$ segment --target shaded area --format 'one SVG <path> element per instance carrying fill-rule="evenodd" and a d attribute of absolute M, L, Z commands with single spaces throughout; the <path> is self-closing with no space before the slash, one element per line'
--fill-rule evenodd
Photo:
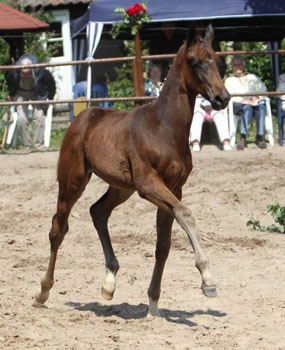
<path fill-rule="evenodd" d="M 103 305 L 97 302 L 86 303 L 82 303 L 68 302 L 66 305 L 77 310 L 82 311 L 90 311 L 94 313 L 97 317 L 104 317 L 117 316 L 125 320 L 135 319 L 136 320 L 146 318 L 148 310 L 148 305 L 142 303 L 135 305 L 130 305 L 129 303 L 125 303 L 112 305 Z M 189 312 L 182 310 L 171 310 L 162 308 L 160 311 L 160 316 L 169 322 L 186 325 L 190 327 L 197 326 L 197 323 L 190 320 L 197 315 L 209 315 L 215 317 L 225 317 L 227 313 L 216 310 L 209 309 L 207 310 L 198 310 L 193 312 Z"/>

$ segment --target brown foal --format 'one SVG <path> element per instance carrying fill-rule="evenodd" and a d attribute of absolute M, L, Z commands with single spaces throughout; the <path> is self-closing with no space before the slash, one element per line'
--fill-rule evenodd
<path fill-rule="evenodd" d="M 124 202 L 136 191 L 142 197 L 157 205 L 157 239 L 154 270 L 148 291 L 149 301 L 149 315 L 159 316 L 158 301 L 159 300 L 162 275 L 171 244 L 171 231 L 174 218 L 187 234 L 195 254 L 195 264 L 201 274 L 203 293 L 210 298 L 216 296 L 216 287 L 210 271 L 208 261 L 200 245 L 195 231 L 194 220 L 191 211 L 181 202 L 182 189 L 192 169 L 192 161 L 189 145 L 189 135 L 196 95 L 200 94 L 211 102 L 214 109 L 219 110 L 226 107 L 230 98 L 218 71 L 216 55 L 212 48 L 213 30 L 210 24 L 203 37 L 195 28 L 190 29 L 186 41 L 180 48 L 168 74 L 166 81 L 160 95 L 156 101 L 142 106 L 131 111 L 121 111 L 110 109 L 90 108 L 80 113 L 69 127 L 62 144 L 58 166 L 58 178 L 59 188 L 57 210 L 52 220 L 52 226 L 49 235 L 51 247 L 48 269 L 41 283 L 41 288 L 35 299 L 35 305 L 41 305 L 47 300 L 54 281 L 54 271 L 58 249 L 68 230 L 68 217 L 73 206 L 82 194 L 93 172 L 109 184 L 108 191 L 89 209 L 95 227 L 98 232 L 104 252 L 106 265 L 106 278 L 102 287 L 102 295 L 108 300 L 112 299 L 116 285 L 116 276 L 119 266 L 112 247 L 107 224 L 113 209 Z"/>

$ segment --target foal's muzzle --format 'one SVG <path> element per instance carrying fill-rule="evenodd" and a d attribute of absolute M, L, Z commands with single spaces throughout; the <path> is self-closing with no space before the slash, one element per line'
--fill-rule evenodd
<path fill-rule="evenodd" d="M 226 92 L 222 93 L 219 94 L 215 96 L 213 100 L 211 100 L 211 102 L 213 109 L 218 110 L 220 110 L 226 108 L 228 104 L 231 97 L 227 90 Z"/>

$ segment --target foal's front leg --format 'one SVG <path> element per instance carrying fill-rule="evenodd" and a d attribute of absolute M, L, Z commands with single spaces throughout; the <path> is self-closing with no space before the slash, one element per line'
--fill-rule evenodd
<path fill-rule="evenodd" d="M 191 212 L 186 206 L 179 202 L 173 209 L 174 214 L 177 221 L 187 234 L 195 254 L 195 266 L 200 272 L 202 279 L 202 284 L 201 288 L 205 296 L 210 297 L 216 297 L 216 286 L 209 267 L 209 262 L 205 254 L 200 245 L 198 238 L 196 234 L 195 225 L 195 221 L 193 216 Z"/>
<path fill-rule="evenodd" d="M 102 286 L 102 294 L 105 299 L 111 300 L 115 291 L 116 285 L 116 275 L 119 268 L 119 264 L 115 256 L 109 234 L 107 223 L 113 209 L 120 204 L 126 201 L 133 193 L 133 191 L 120 190 L 110 186 L 106 193 L 94 204 L 90 207 L 90 213 L 95 227 L 98 233 L 103 249 L 105 258 L 106 266 L 106 277 L 104 282 Z"/>
<path fill-rule="evenodd" d="M 149 305 L 148 316 L 160 316 L 158 306 L 158 302 L 160 295 L 161 281 L 165 264 L 168 256 L 171 244 L 171 234 L 172 226 L 174 218 L 172 214 L 162 209 L 158 208 L 157 215 L 157 240 L 155 256 L 156 260 L 154 268 L 151 282 L 148 291 L 149 301 Z"/>
<path fill-rule="evenodd" d="M 201 247 L 195 231 L 195 222 L 191 211 L 169 190 L 158 176 L 152 176 L 144 180 L 138 191 L 140 195 L 155 204 L 159 207 L 164 209 L 173 214 L 174 217 L 187 234 L 193 248 L 195 255 L 195 265 L 200 272 L 202 279 L 202 290 L 205 295 L 209 297 L 216 297 L 216 287 L 211 273 L 209 267 L 209 263 L 207 258 Z"/>

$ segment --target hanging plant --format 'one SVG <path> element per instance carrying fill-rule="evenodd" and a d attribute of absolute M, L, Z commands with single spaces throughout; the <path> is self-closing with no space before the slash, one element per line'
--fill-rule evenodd
<path fill-rule="evenodd" d="M 112 25 L 111 34 L 114 40 L 116 38 L 119 33 L 120 29 L 126 29 L 130 28 L 131 30 L 131 34 L 134 35 L 142 28 L 143 24 L 143 23 L 147 23 L 151 22 L 151 20 L 150 16 L 146 13 L 147 7 L 147 3 L 145 2 L 141 4 L 137 3 L 136 3 L 132 6 L 127 9 L 126 9 L 119 7 L 114 10 L 114 13 L 118 13 L 123 15 L 123 19 L 122 22 L 117 22 Z"/>

